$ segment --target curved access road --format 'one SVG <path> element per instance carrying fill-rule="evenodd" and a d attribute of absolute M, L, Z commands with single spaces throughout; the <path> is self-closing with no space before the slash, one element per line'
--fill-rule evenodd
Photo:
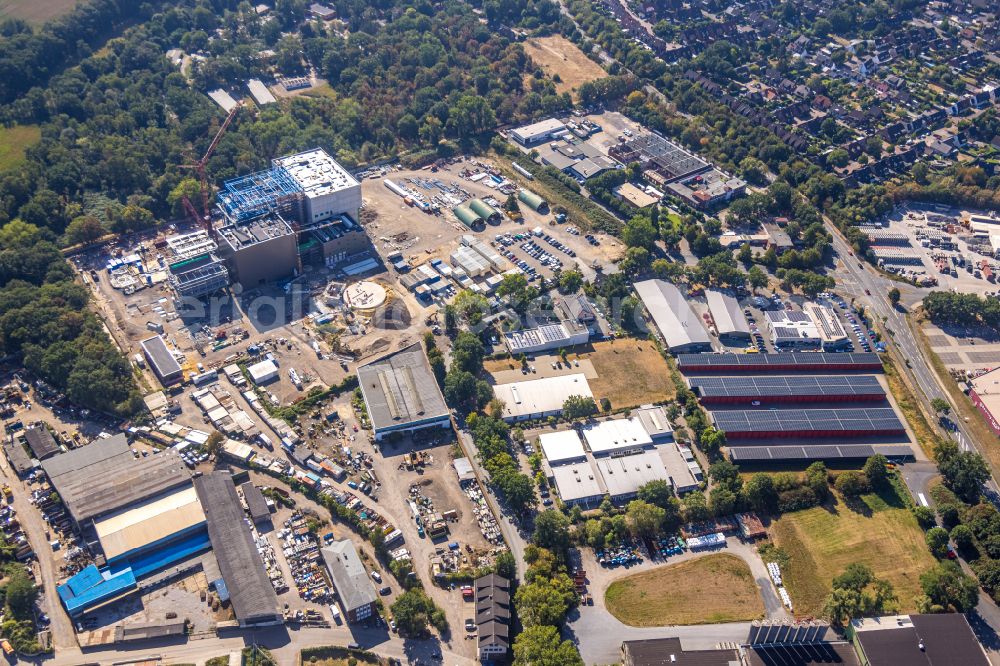
<path fill-rule="evenodd" d="M 679 636 L 685 649 L 708 649 L 723 643 L 739 643 L 745 641 L 749 632 L 750 622 L 703 625 L 657 627 L 632 627 L 621 622 L 606 609 L 604 595 L 609 585 L 616 580 L 661 566 L 668 566 L 703 556 L 712 552 L 725 552 L 739 557 L 747 563 L 760 591 L 768 620 L 791 620 L 791 615 L 784 607 L 771 581 L 765 565 L 754 545 L 745 543 L 735 537 L 728 537 L 725 548 L 707 552 L 687 552 L 670 558 L 666 562 L 645 560 L 642 564 L 628 568 L 606 569 L 597 563 L 592 550 L 584 549 L 581 554 L 583 567 L 588 573 L 588 590 L 594 601 L 594 606 L 581 606 L 571 614 L 567 627 L 569 637 L 577 643 L 585 663 L 590 664 L 616 663 L 620 658 L 620 646 L 623 641 Z"/>

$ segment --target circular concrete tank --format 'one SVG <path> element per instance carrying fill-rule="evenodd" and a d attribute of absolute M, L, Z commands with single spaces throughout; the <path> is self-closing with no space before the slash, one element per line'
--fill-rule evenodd
<path fill-rule="evenodd" d="M 346 288 L 343 293 L 343 299 L 346 305 L 355 310 L 363 312 L 369 312 L 383 305 L 387 298 L 387 293 L 385 288 L 374 282 L 368 281 L 363 281 L 351 285 Z"/>

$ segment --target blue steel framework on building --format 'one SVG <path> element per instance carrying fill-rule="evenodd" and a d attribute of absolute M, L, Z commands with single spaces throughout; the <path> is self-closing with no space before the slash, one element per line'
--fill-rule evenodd
<path fill-rule="evenodd" d="M 218 202 L 229 219 L 243 222 L 258 217 L 274 210 L 283 199 L 303 193 L 299 185 L 283 167 L 275 166 L 270 169 L 256 172 L 225 181 L 218 195 Z"/>

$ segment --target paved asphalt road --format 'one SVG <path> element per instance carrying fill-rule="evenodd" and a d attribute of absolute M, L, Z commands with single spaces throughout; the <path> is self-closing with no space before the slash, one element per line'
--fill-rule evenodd
<path fill-rule="evenodd" d="M 889 302 L 887 293 L 894 287 L 905 288 L 907 293 L 915 301 L 922 299 L 929 290 L 899 285 L 881 276 L 854 255 L 851 247 L 838 231 L 833 230 L 833 244 L 845 270 L 836 272 L 840 290 L 852 296 L 858 301 L 868 304 L 871 312 L 875 314 L 889 333 L 887 343 L 898 348 L 900 357 L 909 361 L 900 370 L 908 373 L 920 390 L 917 397 L 923 401 L 931 412 L 929 405 L 934 398 L 941 398 L 950 402 L 949 397 L 941 385 L 929 361 L 922 352 L 903 313 Z M 963 448 L 968 451 L 973 440 L 962 423 L 957 423 L 958 432 L 952 434 Z M 834 229 L 832 222 L 825 217 L 830 227 Z"/>
<path fill-rule="evenodd" d="M 835 228 L 830 220 L 825 218 L 833 233 L 833 245 L 845 268 L 837 273 L 839 291 L 869 305 L 872 311 L 892 333 L 887 340 L 908 363 L 899 365 L 901 371 L 906 372 L 920 390 L 915 394 L 929 412 L 934 413 L 929 403 L 935 398 L 942 398 L 951 403 L 950 398 L 918 344 L 907 320 L 888 300 L 887 294 L 892 287 L 897 286 L 906 294 L 905 301 L 917 303 L 929 290 L 897 284 L 879 275 L 870 267 L 853 256 L 852 249 Z M 970 624 L 987 650 L 991 663 L 1000 666 L 1000 608 L 984 593 L 980 590 L 980 601 L 974 612 L 969 615 Z M 935 464 L 928 461 L 916 461 L 902 466 L 903 479 L 915 499 L 922 494 L 929 504 L 933 504 L 928 492 L 929 483 L 938 475 Z M 957 431 L 950 434 L 965 451 L 981 446 L 970 435 L 964 423 L 956 420 Z M 987 483 L 987 495 L 996 503 L 999 496 L 997 482 L 991 478 Z"/>
<path fill-rule="evenodd" d="M 438 664 L 472 666 L 477 661 L 450 652 L 435 640 L 416 641 L 404 640 L 383 630 L 358 628 L 350 629 L 345 625 L 328 628 L 312 628 L 297 630 L 276 627 L 254 631 L 235 631 L 209 635 L 200 640 L 196 638 L 178 641 L 151 641 L 130 644 L 127 650 L 110 646 L 106 649 L 87 649 L 71 648 L 59 650 L 54 657 L 42 663 L 54 666 L 73 666 L 86 663 L 112 664 L 157 657 L 163 663 L 188 663 L 203 664 L 207 659 L 228 654 L 253 644 L 268 648 L 281 666 L 293 666 L 297 664 L 300 650 L 307 647 L 333 645 L 346 645 L 353 641 L 363 648 L 370 649 L 383 656 L 401 658 L 405 663 Z M 444 662 L 433 660 L 431 654 L 440 647 Z"/>

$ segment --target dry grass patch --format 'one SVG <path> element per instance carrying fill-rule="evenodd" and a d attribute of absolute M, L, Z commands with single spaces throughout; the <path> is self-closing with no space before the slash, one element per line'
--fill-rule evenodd
<path fill-rule="evenodd" d="M 569 356 L 590 359 L 599 378 L 587 380 L 597 401 L 604 397 L 610 399 L 613 410 L 669 400 L 675 397 L 676 391 L 672 381 L 670 367 L 652 342 L 647 340 L 626 339 L 591 344 L 593 350 Z"/>
<path fill-rule="evenodd" d="M 77 0 L 0 0 L 0 19 L 7 17 L 19 18 L 35 24 L 39 24 L 66 13 L 74 8 L 77 4 Z"/>
<path fill-rule="evenodd" d="M 41 132 L 39 126 L 29 125 L 20 125 L 7 128 L 0 128 L 0 171 L 11 169 L 18 166 L 24 160 L 26 149 L 37 143 L 41 137 Z M 4 12 L 0 10 L 0 17 Z"/>
<path fill-rule="evenodd" d="M 928 422 L 918 402 L 891 356 L 883 354 L 883 363 L 885 376 L 891 392 L 899 408 L 913 432 L 918 444 L 926 456 L 932 459 L 934 447 L 940 442 L 940 438 Z"/>
<path fill-rule="evenodd" d="M 830 591 L 832 579 L 853 563 L 868 564 L 877 577 L 892 582 L 900 612 L 915 611 L 914 598 L 920 594 L 919 575 L 936 564 L 925 543 L 924 535 L 912 513 L 891 489 L 879 495 L 864 495 L 852 509 L 839 497 L 835 503 L 783 515 L 771 524 L 770 534 L 775 543 L 789 555 L 789 564 L 782 569 L 783 580 L 793 600 L 795 616 L 799 617 L 819 615 Z"/>
<path fill-rule="evenodd" d="M 615 410 L 636 407 L 640 405 L 667 401 L 675 398 L 676 390 L 671 377 L 671 369 L 654 344 L 647 340 L 626 338 L 583 345 L 566 349 L 568 360 L 590 360 L 598 377 L 587 380 L 597 403 L 606 396 Z M 520 362 L 513 358 L 487 359 L 484 364 L 485 371 L 492 374 L 519 368 Z M 538 375 L 529 375 L 522 378 L 523 381 L 538 379 Z M 554 359 L 559 350 L 551 350 L 551 354 Z"/>
<path fill-rule="evenodd" d="M 605 592 L 606 608 L 618 619 L 627 625 L 639 627 L 702 624 L 743 621 L 761 618 L 764 614 L 764 607 L 759 591 L 748 566 L 743 560 L 733 555 L 720 553 L 661 567 L 613 582 Z"/>
<path fill-rule="evenodd" d="M 558 74 L 560 81 L 555 84 L 558 93 L 568 92 L 575 93 L 579 86 L 584 83 L 606 77 L 608 73 L 596 63 L 588 58 L 577 46 L 561 35 L 529 39 L 524 44 L 525 51 L 532 59 L 551 78 Z"/>

